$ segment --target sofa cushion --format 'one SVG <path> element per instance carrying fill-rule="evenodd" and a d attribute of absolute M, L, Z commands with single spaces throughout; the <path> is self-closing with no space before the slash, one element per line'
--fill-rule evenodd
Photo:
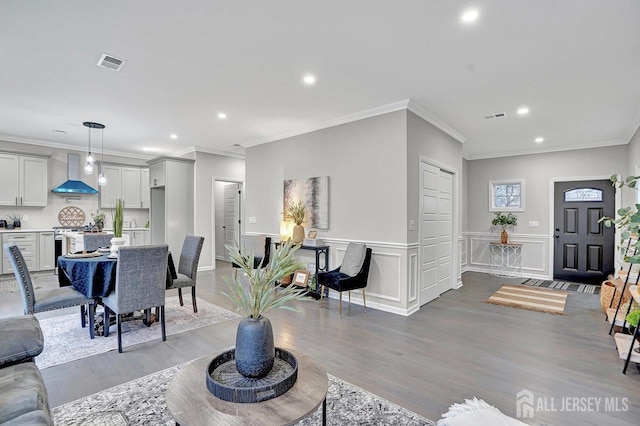
<path fill-rule="evenodd" d="M 0 360 L 0 367 L 28 360 L 40 354 L 43 349 L 43 336 L 37 319 L 33 316 L 16 317 L 0 319 Z"/>
<path fill-rule="evenodd" d="M 47 393 L 40 373 L 34 362 L 27 362 L 7 367 L 0 369 L 0 425 L 10 421 L 17 422 L 18 418 L 32 412 L 42 412 L 45 419 L 50 418 Z M 32 424 L 23 422 L 15 424 Z M 36 418 L 40 416 L 36 414 Z"/>
<path fill-rule="evenodd" d="M 358 243 L 350 242 L 347 247 L 345 255 L 341 266 L 340 267 L 340 272 L 352 277 L 357 275 L 362 268 L 366 255 L 366 245 L 362 243 Z"/>

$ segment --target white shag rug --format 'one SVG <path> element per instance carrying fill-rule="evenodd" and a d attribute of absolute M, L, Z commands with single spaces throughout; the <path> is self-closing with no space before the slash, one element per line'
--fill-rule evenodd
<path fill-rule="evenodd" d="M 36 357 L 36 363 L 41 370 L 45 368 L 117 349 L 117 329 L 115 325 L 111 325 L 109 337 L 97 336 L 93 339 L 89 338 L 88 320 L 87 327 L 81 328 L 79 306 L 76 313 L 57 317 L 47 318 L 39 320 L 43 333 L 45 345 L 42 353 Z M 180 306 L 177 297 L 167 297 L 165 307 L 167 336 L 230 320 L 241 316 L 197 297 L 198 312 L 194 314 L 190 298 L 185 299 L 185 306 Z M 149 327 L 145 326 L 140 320 L 122 322 L 122 342 L 123 348 L 156 339 L 161 339 L 161 328 L 159 322 L 155 322 Z"/>

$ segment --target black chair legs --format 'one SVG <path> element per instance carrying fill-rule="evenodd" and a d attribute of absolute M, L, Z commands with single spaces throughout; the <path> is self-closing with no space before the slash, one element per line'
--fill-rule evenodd
<path fill-rule="evenodd" d="M 195 286 L 196 285 L 192 286 L 192 300 L 194 313 L 197 313 L 196 293 L 196 289 Z"/>
<path fill-rule="evenodd" d="M 116 314 L 117 331 L 118 345 L 118 352 L 122 354 L 122 345 L 121 326 L 121 314 Z"/>
<path fill-rule="evenodd" d="M 81 305 L 80 307 L 81 319 L 81 327 L 84 328 L 86 327 L 86 321 L 85 314 L 86 316 L 85 309 L 85 305 Z"/>
<path fill-rule="evenodd" d="M 183 303 L 182 288 L 178 288 L 179 302 L 181 307 L 182 306 L 184 305 Z"/>
<path fill-rule="evenodd" d="M 88 309 L 89 307 L 89 328 L 90 338 L 93 339 L 95 338 L 95 310 L 96 306 L 94 302 L 93 304 L 89 304 Z"/>
<path fill-rule="evenodd" d="M 108 307 L 104 306 L 103 326 L 104 330 L 104 337 L 108 337 L 109 335 L 110 321 L 110 311 Z"/>
<path fill-rule="evenodd" d="M 166 335 L 165 316 L 165 309 L 164 305 L 160 307 L 160 316 L 162 335 L 162 340 L 165 341 L 166 341 Z"/>

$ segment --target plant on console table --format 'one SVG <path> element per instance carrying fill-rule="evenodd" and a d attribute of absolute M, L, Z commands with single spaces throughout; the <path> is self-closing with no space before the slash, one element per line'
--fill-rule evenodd
<path fill-rule="evenodd" d="M 289 206 L 285 213 L 286 219 L 292 220 L 295 224 L 293 230 L 292 239 L 295 244 L 299 244 L 303 242 L 305 235 L 305 231 L 302 225 L 305 219 L 306 213 L 306 206 L 303 200 L 299 200 L 299 201 Z"/>
<path fill-rule="evenodd" d="M 496 217 L 492 221 L 492 226 L 501 226 L 501 244 L 508 244 L 508 234 L 507 230 L 508 228 L 517 226 L 517 217 L 510 212 L 506 214 L 502 214 L 502 212 L 495 212 Z"/>
<path fill-rule="evenodd" d="M 295 257 L 296 248 L 291 241 L 278 248 L 266 267 L 254 269 L 254 254 L 246 255 L 240 253 L 238 247 L 227 245 L 226 248 L 231 261 L 238 266 L 244 274 L 235 274 L 229 278 L 225 278 L 230 291 L 222 293 L 228 298 L 246 315 L 239 324 L 237 329 L 235 355 L 236 367 L 239 373 L 246 377 L 253 378 L 260 378 L 266 376 L 272 369 L 275 359 L 275 350 L 272 326 L 265 314 L 272 309 L 278 308 L 296 311 L 298 309 L 286 305 L 291 302 L 304 299 L 307 290 L 293 286 L 278 289 L 274 283 L 304 267 Z M 242 285 L 243 275 L 247 277 L 249 284 L 248 288 Z"/>
<path fill-rule="evenodd" d="M 114 237 L 110 240 L 111 246 L 111 255 L 116 257 L 119 247 L 126 245 L 126 240 L 122 236 L 123 225 L 124 209 L 124 204 L 122 199 L 117 199 L 112 213 Z"/>

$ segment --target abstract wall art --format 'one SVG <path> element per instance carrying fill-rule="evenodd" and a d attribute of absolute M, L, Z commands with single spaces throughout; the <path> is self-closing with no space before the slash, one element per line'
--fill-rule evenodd
<path fill-rule="evenodd" d="M 298 179 L 284 180 L 284 206 L 283 211 L 286 211 L 290 205 L 295 203 L 299 200 L 303 200 L 307 208 L 307 215 L 304 223 L 307 228 L 325 229 L 329 229 L 329 176 Z"/>

